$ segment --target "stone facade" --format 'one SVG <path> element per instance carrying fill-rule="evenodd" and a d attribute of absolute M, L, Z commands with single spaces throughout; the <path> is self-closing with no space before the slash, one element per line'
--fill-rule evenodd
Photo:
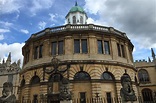
<path fill-rule="evenodd" d="M 82 95 L 87 98 L 94 98 L 97 92 L 100 97 L 107 97 L 110 93 L 112 98 L 120 98 L 120 94 L 121 84 L 120 79 L 122 75 L 126 72 L 131 78 L 132 82 L 132 86 L 135 92 L 136 96 L 138 96 L 137 88 L 135 82 L 136 70 L 134 67 L 132 57 L 132 52 L 133 46 L 129 40 L 124 35 L 120 35 L 113 33 L 113 34 L 108 31 L 105 33 L 102 31 L 97 32 L 94 30 L 82 30 L 84 26 L 89 28 L 91 26 L 97 26 L 95 25 L 81 25 L 81 29 L 75 30 L 72 32 L 66 32 L 66 30 L 55 33 L 50 32 L 38 38 L 37 36 L 38 34 L 33 35 L 27 42 L 25 46 L 23 47 L 24 63 L 22 71 L 20 73 L 20 81 L 22 85 L 20 89 L 20 97 L 21 101 L 25 99 L 26 100 L 28 99 L 33 100 L 33 95 L 38 94 L 38 98 L 40 98 L 40 94 L 48 95 L 48 85 L 51 85 L 53 95 L 59 93 L 59 86 L 57 82 L 49 82 L 50 79 L 53 74 L 49 74 L 44 72 L 45 68 L 50 70 L 54 67 L 51 63 L 52 58 L 55 57 L 59 59 L 60 63 L 58 69 L 63 70 L 68 69 L 61 75 L 66 78 L 68 78 L 70 82 L 69 87 L 70 92 L 72 92 L 72 96 L 73 100 L 77 98 L 81 98 Z M 88 53 L 74 53 L 74 39 L 82 39 L 82 38 L 87 40 L 87 45 Z M 109 41 L 110 54 L 102 54 L 98 53 L 98 48 L 97 43 L 98 39 L 104 41 L 105 39 Z M 63 47 L 63 54 L 59 55 L 60 54 L 53 55 L 51 54 L 52 50 L 52 42 L 62 40 L 64 44 Z M 43 45 L 42 54 L 41 58 L 34 59 L 34 51 L 37 45 Z M 120 43 L 124 45 L 125 57 L 122 57 L 118 55 L 117 47 L 117 43 Z M 38 83 L 34 84 L 31 83 L 33 77 L 37 77 L 40 81 Z M 67 28 L 72 30 L 71 27 L 79 28 L 79 26 L 65 25 L 64 28 L 69 27 Z M 29 58 L 27 62 L 24 62 L 28 59 L 26 57 L 27 53 L 26 50 L 29 50 Z M 25 83 L 23 86 L 22 82 Z M 102 76 L 106 75 L 106 77 Z M 48 30 L 51 31 L 53 30 Z M 82 78 L 81 76 L 82 73 Z"/>
<path fill-rule="evenodd" d="M 23 46 L 22 51 L 24 58 L 24 62 L 22 71 L 20 73 L 20 79 L 19 98 L 20 102 L 29 100 L 34 101 L 40 100 L 44 98 L 56 103 L 62 102 L 62 97 L 64 101 L 68 101 L 70 97 L 69 102 L 76 103 L 78 102 L 83 103 L 87 103 L 94 98 L 103 98 L 109 102 L 111 101 L 112 103 L 121 99 L 120 91 L 122 87 L 121 82 L 121 77 L 126 73 L 130 77 L 131 87 L 133 90 L 136 97 L 138 97 L 138 89 L 135 80 L 137 71 L 133 64 L 133 56 L 132 58 L 133 45 L 126 35 L 126 34 L 122 32 L 111 27 L 106 27 L 98 25 L 90 24 L 67 24 L 62 26 L 51 28 L 47 28 L 44 30 L 34 34 L 27 40 L 25 45 Z M 62 85 L 65 77 L 69 82 Z M 135 102 L 133 103 L 138 103 L 138 99 L 136 100 L 131 100 Z M 75 10 L 76 14 L 81 12 Z M 59 93 L 63 93 L 62 92 L 67 94 L 63 95 Z M 129 100 L 124 102 L 131 102 Z M 73 9 L 77 8 L 77 6 Z"/>
<path fill-rule="evenodd" d="M 19 79 L 20 64 L 20 60 L 19 59 L 17 63 L 15 62 L 11 63 L 11 54 L 10 52 L 6 61 L 3 59 L 2 63 L 0 63 L 0 97 L 2 96 L 3 84 L 6 82 L 11 82 L 13 85 L 13 95 L 14 93 L 17 99 L 18 97 L 18 93 Z"/>

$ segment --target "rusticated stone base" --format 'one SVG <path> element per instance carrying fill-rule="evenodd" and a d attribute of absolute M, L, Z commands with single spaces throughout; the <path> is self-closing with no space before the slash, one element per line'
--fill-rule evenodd
<path fill-rule="evenodd" d="M 60 101 L 60 103 L 72 103 L 72 100 L 66 101 L 65 99 L 64 101 Z"/>

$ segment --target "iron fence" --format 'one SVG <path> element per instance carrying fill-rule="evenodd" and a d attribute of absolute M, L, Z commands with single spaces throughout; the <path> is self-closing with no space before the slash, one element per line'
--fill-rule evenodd
<path fill-rule="evenodd" d="M 121 98 L 84 98 L 86 99 L 82 98 L 84 99 L 80 98 L 74 98 L 73 100 L 72 98 L 72 103 L 122 103 L 122 102 Z M 17 103 L 60 103 L 60 100 L 58 99 L 39 99 L 37 100 L 27 100 L 17 101 Z M 156 100 L 154 99 L 151 101 L 143 101 L 142 97 L 139 96 L 137 99 L 138 103 L 156 103 Z M 133 103 L 133 101 L 131 102 Z"/>

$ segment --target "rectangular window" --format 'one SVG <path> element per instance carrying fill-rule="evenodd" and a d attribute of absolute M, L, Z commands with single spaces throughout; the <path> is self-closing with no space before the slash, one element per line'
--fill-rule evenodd
<path fill-rule="evenodd" d="M 24 63 L 25 63 L 29 62 L 29 58 L 30 50 L 27 50 L 25 54 L 25 56 Z"/>
<path fill-rule="evenodd" d="M 111 100 L 111 92 L 107 92 L 106 94 L 107 98 L 107 103 L 112 103 Z"/>
<path fill-rule="evenodd" d="M 34 59 L 37 59 L 38 55 L 38 46 L 36 46 L 34 52 Z"/>
<path fill-rule="evenodd" d="M 33 103 L 38 103 L 38 95 L 34 94 L 36 95 L 33 95 Z"/>
<path fill-rule="evenodd" d="M 109 41 L 104 41 L 105 54 L 110 54 L 110 52 Z"/>
<path fill-rule="evenodd" d="M 80 103 L 86 103 L 86 92 L 80 92 Z"/>
<path fill-rule="evenodd" d="M 57 48 L 57 42 L 52 42 L 52 55 L 56 55 L 56 50 L 57 50 L 56 46 Z"/>
<path fill-rule="evenodd" d="M 124 45 L 117 43 L 118 55 L 118 56 L 126 58 L 125 57 L 125 49 Z"/>
<path fill-rule="evenodd" d="M 58 44 L 58 52 L 59 56 L 61 54 L 63 54 L 63 41 L 59 41 Z"/>
<path fill-rule="evenodd" d="M 99 54 L 103 54 L 103 49 L 102 40 L 98 40 L 97 43 L 98 41 L 98 52 Z"/>
<path fill-rule="evenodd" d="M 117 42 L 118 55 L 119 56 L 121 57 L 121 53 L 120 46 Z"/>
<path fill-rule="evenodd" d="M 75 39 L 74 42 L 74 53 L 80 53 L 80 40 L 79 39 Z"/>
<path fill-rule="evenodd" d="M 43 45 L 40 45 L 39 48 L 39 58 L 42 58 L 42 54 L 43 50 L 41 49 L 43 49 Z"/>
<path fill-rule="evenodd" d="M 124 45 L 121 45 L 122 56 L 125 57 Z"/>
<path fill-rule="evenodd" d="M 82 53 L 88 53 L 87 44 L 87 39 L 82 39 L 81 42 Z"/>

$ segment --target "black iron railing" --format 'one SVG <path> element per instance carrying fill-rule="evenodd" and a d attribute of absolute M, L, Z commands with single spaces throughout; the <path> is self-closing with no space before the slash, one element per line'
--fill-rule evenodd
<path fill-rule="evenodd" d="M 103 98 L 97 97 L 99 98 L 87 98 L 83 99 L 79 98 L 74 98 L 72 99 L 72 103 L 122 103 L 122 102 L 121 98 Z M 39 99 L 37 100 L 27 100 L 17 101 L 17 103 L 60 103 L 60 100 L 58 99 Z M 155 98 L 154 100 L 154 97 L 152 101 L 143 101 L 143 99 L 140 95 L 137 99 L 138 103 L 156 103 Z M 133 101 L 131 102 L 133 103 Z"/>

